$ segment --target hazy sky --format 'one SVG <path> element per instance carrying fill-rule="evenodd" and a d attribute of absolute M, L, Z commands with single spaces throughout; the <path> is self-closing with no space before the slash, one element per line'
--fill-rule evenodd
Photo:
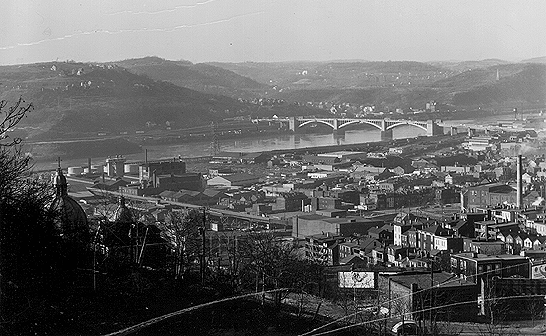
<path fill-rule="evenodd" d="M 345 59 L 430 61 L 435 60 L 475 60 L 489 58 L 516 60 L 546 55 L 546 0 L 361 0 L 171 0 L 0 0 L 3 15 L 0 24 L 0 64 L 8 64 L 70 59 L 78 61 L 111 61 L 153 55 L 169 59 L 185 59 L 193 62 L 216 61 L 242 62 L 250 61 L 323 60 Z"/>

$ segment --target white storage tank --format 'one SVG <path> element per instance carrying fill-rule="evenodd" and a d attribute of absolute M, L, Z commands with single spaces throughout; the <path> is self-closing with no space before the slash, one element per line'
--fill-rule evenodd
<path fill-rule="evenodd" d="M 71 176 L 78 176 L 82 174 L 83 172 L 83 168 L 81 167 L 68 167 L 68 175 Z"/>
<path fill-rule="evenodd" d="M 104 168 L 103 167 L 105 166 L 101 165 L 92 165 L 91 168 L 92 173 L 102 173 Z"/>
<path fill-rule="evenodd" d="M 125 164 L 124 167 L 124 173 L 127 174 L 138 174 L 139 172 L 139 165 L 137 164 Z"/>

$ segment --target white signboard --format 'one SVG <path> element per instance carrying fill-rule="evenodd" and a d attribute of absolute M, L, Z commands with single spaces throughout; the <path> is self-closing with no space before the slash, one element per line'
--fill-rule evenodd
<path fill-rule="evenodd" d="M 338 272 L 339 286 L 341 288 L 374 288 L 374 272 Z"/>
<path fill-rule="evenodd" d="M 536 265 L 532 266 L 532 270 L 531 279 L 546 279 L 546 264 L 542 264 L 540 265 Z"/>

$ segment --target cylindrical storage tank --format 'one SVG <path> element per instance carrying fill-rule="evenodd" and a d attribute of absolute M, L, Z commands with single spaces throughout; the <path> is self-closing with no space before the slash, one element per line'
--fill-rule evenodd
<path fill-rule="evenodd" d="M 81 167 L 68 167 L 68 175 L 71 176 L 78 176 L 82 174 L 83 172 L 83 168 Z"/>
<path fill-rule="evenodd" d="M 124 173 L 129 174 L 138 174 L 139 172 L 139 165 L 137 164 L 125 164 L 124 167 Z"/>
<path fill-rule="evenodd" d="M 102 173 L 103 171 L 103 167 L 105 166 L 101 165 L 92 165 L 91 167 L 91 171 L 94 173 Z"/>

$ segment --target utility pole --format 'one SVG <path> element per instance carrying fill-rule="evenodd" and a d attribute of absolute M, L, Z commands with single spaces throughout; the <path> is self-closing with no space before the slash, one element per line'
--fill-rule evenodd
<path fill-rule="evenodd" d="M 205 258 L 206 238 L 206 208 L 203 208 L 203 220 L 201 229 L 202 237 L 202 245 L 200 269 L 202 286 L 203 285 L 204 287 L 205 281 Z"/>
<path fill-rule="evenodd" d="M 92 268 L 93 274 L 93 291 L 96 292 L 96 260 L 97 246 L 97 242 L 101 227 L 99 221 L 99 225 L 95 234 L 93 245 L 93 270 Z"/>
<path fill-rule="evenodd" d="M 434 305 L 434 294 L 433 296 L 434 288 L 434 262 L 435 261 L 431 260 L 431 277 L 430 296 L 430 301 L 429 314 L 430 322 L 429 320 L 430 326 L 430 330 L 432 331 L 433 324 L 432 319 L 432 313 Z"/>

